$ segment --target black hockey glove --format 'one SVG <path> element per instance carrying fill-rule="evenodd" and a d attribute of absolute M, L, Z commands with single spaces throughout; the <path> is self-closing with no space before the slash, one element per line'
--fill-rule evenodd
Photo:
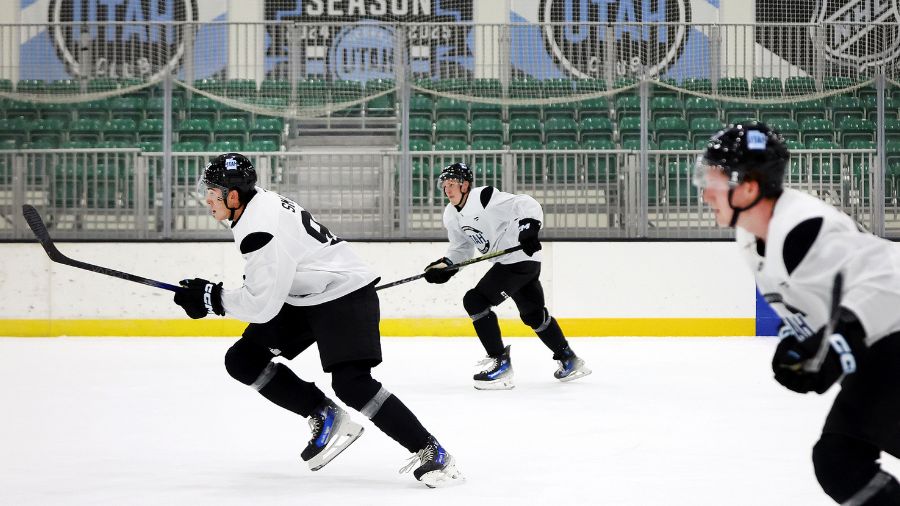
<path fill-rule="evenodd" d="M 442 284 L 447 282 L 451 277 L 457 273 L 459 269 L 448 269 L 446 268 L 454 264 L 447 257 L 444 257 L 431 263 L 426 266 L 424 276 L 425 280 L 430 283 Z"/>
<path fill-rule="evenodd" d="M 841 376 L 854 373 L 859 368 L 859 360 L 865 352 L 865 332 L 853 313 L 841 307 L 841 313 L 837 327 L 830 336 L 824 337 L 824 327 L 813 335 L 802 340 L 791 332 L 784 332 L 784 328 L 778 333 L 787 335 L 779 342 L 772 360 L 772 366 L 776 381 L 791 390 L 800 393 L 807 393 L 813 391 L 820 394 L 828 390 Z M 824 344 L 828 350 L 818 370 L 814 369 L 814 361 L 819 349 L 823 344 L 823 339 L 828 340 Z"/>
<path fill-rule="evenodd" d="M 183 288 L 174 294 L 174 302 L 183 308 L 187 315 L 193 319 L 200 319 L 211 313 L 224 316 L 225 312 L 221 302 L 222 290 L 222 283 L 214 284 L 210 281 L 199 278 L 195 278 L 190 280 L 183 280 L 179 283 Z"/>
<path fill-rule="evenodd" d="M 518 240 L 522 247 L 522 251 L 529 256 L 542 249 L 542 247 L 538 239 L 538 234 L 541 227 L 541 223 L 533 218 L 524 218 L 519 220 L 519 233 Z"/>

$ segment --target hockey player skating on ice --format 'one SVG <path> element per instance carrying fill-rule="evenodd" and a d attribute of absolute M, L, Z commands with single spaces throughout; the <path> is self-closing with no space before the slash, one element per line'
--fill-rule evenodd
<path fill-rule="evenodd" d="M 450 243 L 446 256 L 431 263 L 426 268 L 424 276 L 429 283 L 446 283 L 458 270 L 445 268 L 473 257 L 474 247 L 483 255 L 522 244 L 522 250 L 489 260 L 494 264 L 476 286 L 464 295 L 463 304 L 487 353 L 487 358 L 478 365 L 485 368 L 474 376 L 475 389 L 510 389 L 515 386 L 509 346 L 504 347 L 496 314 L 490 309 L 510 297 L 515 302 L 523 322 L 533 328 L 543 343 L 553 351 L 553 358 L 559 362 L 554 376 L 561 381 L 569 381 L 592 373 L 570 348 L 557 321 L 550 315 L 545 305 L 543 290 L 539 278 L 541 267 L 541 246 L 538 235 L 544 215 L 539 204 L 530 196 L 509 194 L 489 186 L 473 187 L 473 172 L 463 163 L 455 163 L 443 169 L 437 181 L 438 187 L 450 201 L 444 212 L 443 219 Z"/>
<path fill-rule="evenodd" d="M 462 480 L 453 459 L 402 402 L 371 376 L 371 369 L 381 362 L 379 301 L 374 286 L 377 278 L 344 241 L 314 220 L 309 212 L 285 197 L 255 186 L 258 177 L 250 161 L 240 154 L 227 153 L 210 161 L 197 186 L 216 221 L 230 220 L 235 241 L 246 263 L 244 286 L 231 290 L 203 279 L 183 280 L 184 290 L 175 294 L 175 300 L 191 318 L 202 318 L 209 313 L 226 314 L 251 323 L 225 356 L 227 373 L 279 406 L 309 419 L 313 437 L 300 455 L 314 472 L 324 466 L 358 438 L 364 429 L 314 385 L 297 377 L 290 368 L 273 360 L 277 355 L 290 360 L 316 342 L 323 369 L 332 375 L 332 387 L 339 400 L 369 418 L 374 425 L 415 455 L 403 471 L 414 469 L 414 476 L 431 488 Z"/>
<path fill-rule="evenodd" d="M 824 491 L 838 504 L 871 505 L 900 505 L 900 484 L 879 466 L 881 451 L 900 457 L 900 260 L 898 246 L 860 230 L 851 218 L 816 198 L 781 186 L 789 154 L 780 136 L 761 123 L 751 122 L 730 127 L 714 136 L 696 165 L 695 182 L 702 190 L 703 200 L 712 208 L 718 226 L 736 227 L 736 241 L 756 277 L 757 286 L 784 321 L 772 363 L 776 381 L 793 391 L 823 393 L 837 381 L 842 385 L 811 454 L 816 476 Z"/>

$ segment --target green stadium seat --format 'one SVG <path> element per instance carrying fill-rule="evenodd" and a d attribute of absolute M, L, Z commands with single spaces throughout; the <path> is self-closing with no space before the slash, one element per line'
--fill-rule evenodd
<path fill-rule="evenodd" d="M 682 81 L 681 86 L 684 90 L 707 94 L 712 94 L 712 84 L 710 79 L 702 78 L 687 78 Z"/>
<path fill-rule="evenodd" d="M 69 140 L 84 140 L 96 143 L 100 141 L 104 122 L 90 117 L 88 118 L 81 118 L 70 123 L 68 127 L 69 135 Z"/>
<path fill-rule="evenodd" d="M 693 149 L 691 145 L 687 140 L 675 139 L 667 139 L 659 142 L 659 149 L 664 150 L 675 150 L 679 151 L 684 150 L 689 150 Z"/>
<path fill-rule="evenodd" d="M 847 143 L 846 147 L 850 149 L 876 149 L 877 145 L 874 141 L 864 140 L 852 140 Z"/>
<path fill-rule="evenodd" d="M 561 97 L 565 97 L 573 95 L 575 92 L 574 82 L 570 79 L 562 78 L 553 78 L 540 81 L 544 98 Z"/>
<path fill-rule="evenodd" d="M 490 139 L 499 141 L 502 146 L 504 136 L 503 133 L 503 123 L 498 119 L 481 117 L 483 118 L 477 118 L 472 121 L 470 130 L 473 142 L 477 139 Z"/>
<path fill-rule="evenodd" d="M 694 148 L 697 149 L 704 150 L 708 147 L 709 143 L 709 139 L 699 138 L 699 137 L 694 139 Z"/>
<path fill-rule="evenodd" d="M 65 122 L 58 119 L 45 119 L 38 120 L 30 124 L 28 136 L 31 143 L 43 141 L 48 141 L 57 145 L 62 141 L 65 131 Z"/>
<path fill-rule="evenodd" d="M 508 115 L 510 120 L 519 119 L 527 119 L 540 120 L 541 116 L 541 109 L 540 105 L 534 104 L 516 104 L 508 106 Z"/>
<path fill-rule="evenodd" d="M 94 143 L 87 141 L 82 140 L 80 141 L 67 141 L 60 143 L 59 148 L 62 149 L 90 149 L 94 147 Z"/>
<path fill-rule="evenodd" d="M 638 94 L 638 80 L 633 77 L 617 77 L 614 81 L 613 85 L 613 89 L 620 89 L 628 87 L 630 89 L 622 91 L 620 94 Z"/>
<path fill-rule="evenodd" d="M 251 142 L 256 141 L 267 140 L 279 147 L 282 143 L 282 139 L 284 128 L 284 119 L 277 117 L 258 116 L 249 131 L 249 139 Z"/>
<path fill-rule="evenodd" d="M 823 139 L 834 140 L 834 126 L 831 121 L 822 119 L 809 118 L 804 120 L 800 123 L 801 133 L 801 141 L 808 145 L 810 140 L 814 138 Z"/>
<path fill-rule="evenodd" d="M 58 139 L 54 138 L 41 138 L 34 141 L 30 142 L 23 143 L 20 147 L 22 149 L 57 149 L 59 145 Z"/>
<path fill-rule="evenodd" d="M 806 146 L 801 142 L 797 140 L 786 139 L 785 141 L 785 145 L 787 146 L 789 150 L 806 149 Z"/>
<path fill-rule="evenodd" d="M 110 117 L 109 105 L 109 100 L 92 100 L 94 101 L 89 101 L 78 103 L 76 108 L 77 119 L 93 119 L 101 121 L 107 121 Z"/>
<path fill-rule="evenodd" d="M 290 82 L 283 80 L 274 80 L 266 79 L 261 82 L 258 94 L 259 97 L 272 97 L 289 98 L 291 93 L 290 90 Z"/>
<path fill-rule="evenodd" d="M 137 126 L 135 120 L 130 118 L 117 118 L 105 122 L 101 127 L 103 135 L 103 140 L 110 141 L 121 141 L 132 144 L 136 142 L 137 132 Z"/>
<path fill-rule="evenodd" d="M 558 183 L 571 182 L 575 181 L 578 176 L 578 157 L 573 153 L 550 153 L 546 155 L 546 163 L 545 174 L 549 181 Z M 547 150 L 560 151 L 575 150 L 579 148 L 578 144 L 572 140 L 557 139 L 547 142 Z"/>
<path fill-rule="evenodd" d="M 222 119 L 213 124 L 213 139 L 216 143 L 223 142 L 230 142 L 242 145 L 248 140 L 248 136 L 247 132 L 248 128 L 246 122 L 241 118 L 229 118 Z"/>
<path fill-rule="evenodd" d="M 615 143 L 611 139 L 595 138 L 590 138 L 586 139 L 583 139 L 581 143 L 581 148 L 589 150 L 612 150 L 616 149 Z"/>
<path fill-rule="evenodd" d="M 717 85 L 718 93 L 722 95 L 737 97 L 745 97 L 749 95 L 749 84 L 745 78 L 737 77 L 720 78 Z"/>
<path fill-rule="evenodd" d="M 367 101 L 365 105 L 366 116 L 373 117 L 390 117 L 396 115 L 396 99 L 394 91 L 390 92 Z M 365 90 L 366 96 L 371 96 L 386 92 L 395 88 L 395 81 L 386 79 L 375 79 L 365 82 Z"/>
<path fill-rule="evenodd" d="M 456 118 L 464 120 L 468 120 L 468 115 L 469 103 L 464 101 L 443 97 L 439 97 L 435 103 L 435 116 L 438 121 L 445 118 Z"/>
<path fill-rule="evenodd" d="M 628 116 L 622 118 L 618 123 L 619 137 L 621 142 L 625 142 L 629 140 L 640 138 L 640 117 L 634 116 Z M 652 128 L 647 130 L 652 133 Z"/>
<path fill-rule="evenodd" d="M 755 98 L 766 98 L 781 97 L 783 94 L 782 83 L 780 78 L 776 77 L 754 77 L 751 82 L 751 96 Z"/>
<path fill-rule="evenodd" d="M 433 124 L 430 118 L 415 116 L 409 118 L 409 126 L 410 138 L 427 139 L 430 145 L 433 134 Z"/>
<path fill-rule="evenodd" d="M 716 117 L 720 114 L 718 113 L 719 105 L 715 100 L 703 97 L 690 96 L 686 99 L 684 104 L 685 114 L 685 118 L 689 121 L 699 117 Z"/>
<path fill-rule="evenodd" d="M 137 138 L 139 142 L 154 141 L 161 142 L 163 137 L 163 131 L 164 123 L 163 119 L 157 118 L 152 118 L 150 119 L 146 119 L 139 123 L 137 127 Z"/>
<path fill-rule="evenodd" d="M 249 142 L 245 145 L 244 150 L 250 152 L 257 151 L 264 152 L 279 151 L 279 144 L 276 143 L 269 139 L 257 139 Z"/>
<path fill-rule="evenodd" d="M 158 119 L 163 118 L 164 97 L 151 97 L 146 100 L 145 107 L 145 115 L 147 119 Z M 179 113 L 184 107 L 184 103 L 181 97 L 173 96 L 171 104 L 173 118 L 177 118 Z"/>
<path fill-rule="evenodd" d="M 538 99 L 542 98 L 542 89 L 541 82 L 535 79 L 525 78 L 514 78 L 509 83 L 509 97 L 515 99 Z"/>
<path fill-rule="evenodd" d="M 868 141 L 875 141 L 875 123 L 870 120 L 852 117 L 845 117 L 838 126 L 838 132 L 841 144 L 846 146 L 851 142 L 855 140 Z"/>
<path fill-rule="evenodd" d="M 465 140 L 459 139 L 439 139 L 435 144 L 435 151 L 463 151 L 467 150 L 467 144 Z"/>
<path fill-rule="evenodd" d="M 183 141 L 174 143 L 173 142 L 172 149 L 173 152 L 199 152 L 206 151 L 206 144 L 202 142 L 198 141 Z"/>
<path fill-rule="evenodd" d="M 214 95 L 223 96 L 226 94 L 226 90 L 227 82 L 223 80 L 210 78 L 206 79 L 195 80 L 193 84 L 194 88 Z"/>
<path fill-rule="evenodd" d="M 864 118 L 865 114 L 862 102 L 858 97 L 850 95 L 838 95 L 831 98 L 831 106 L 833 122 L 840 125 L 844 118 L 850 117 L 855 118 Z"/>
<path fill-rule="evenodd" d="M 652 86 L 651 91 L 653 97 L 666 97 L 679 98 L 679 91 L 676 89 L 678 85 L 675 79 L 671 78 L 663 78 L 651 83 Z"/>
<path fill-rule="evenodd" d="M 677 98 L 669 96 L 656 96 L 651 99 L 650 104 L 650 110 L 651 120 L 655 121 L 660 118 L 667 117 L 671 117 L 684 118 L 684 106 L 681 100 Z"/>
<path fill-rule="evenodd" d="M 690 127 L 687 121 L 682 117 L 662 117 L 656 120 L 654 129 L 656 141 L 661 145 L 668 140 L 677 140 L 686 142 L 688 140 Z"/>
<path fill-rule="evenodd" d="M 220 103 L 205 96 L 193 96 L 188 105 L 188 113 L 190 119 L 205 119 L 212 122 L 217 120 L 219 111 L 222 107 Z"/>
<path fill-rule="evenodd" d="M 562 103 L 553 103 L 543 106 L 543 114 L 545 122 L 550 119 L 555 118 L 564 118 L 573 120 L 576 116 L 577 104 L 573 102 L 566 102 Z"/>
<path fill-rule="evenodd" d="M 829 139 L 820 137 L 815 137 L 817 138 L 813 138 L 807 143 L 808 149 L 817 149 L 821 150 L 826 149 L 840 149 L 840 146 L 835 142 Z"/>
<path fill-rule="evenodd" d="M 767 122 L 768 126 L 769 126 L 780 134 L 786 140 L 791 140 L 800 141 L 800 125 L 794 120 L 789 117 L 785 117 L 781 118 L 773 118 Z"/>
<path fill-rule="evenodd" d="M 578 116 L 580 120 L 597 117 L 598 118 L 609 118 L 610 110 L 609 100 L 605 97 L 599 97 L 581 101 L 577 103 Z"/>
<path fill-rule="evenodd" d="M 779 102 L 767 103 L 762 103 L 757 105 L 757 116 L 760 121 L 768 123 L 772 118 L 792 117 L 793 109 L 790 103 L 786 101 L 777 101 Z"/>
<path fill-rule="evenodd" d="M 157 141 L 140 141 L 137 146 L 144 152 L 162 152 L 163 150 L 161 142 Z"/>
<path fill-rule="evenodd" d="M 579 95 L 592 94 L 607 91 L 607 82 L 602 79 L 581 79 L 574 82 L 575 93 Z"/>
<path fill-rule="evenodd" d="M 8 93 L 13 91 L 13 87 L 12 82 L 10 79 L 0 79 L 0 92 L 8 92 Z"/>
<path fill-rule="evenodd" d="M 503 150 L 503 145 L 502 141 L 497 139 L 491 138 L 478 138 L 473 140 L 471 146 L 472 150 Z"/>
<path fill-rule="evenodd" d="M 409 143 L 409 147 L 410 151 L 432 151 L 432 144 L 430 140 L 426 139 L 411 139 Z"/>
<path fill-rule="evenodd" d="M 819 119 L 825 119 L 826 115 L 825 112 L 827 108 L 824 100 L 820 99 L 797 102 L 793 102 L 794 119 L 799 122 L 802 122 L 803 120 L 812 118 Z"/>
<path fill-rule="evenodd" d="M 252 98 L 257 96 L 257 85 L 255 79 L 228 79 L 225 84 L 225 95 L 231 98 L 243 99 Z"/>
<path fill-rule="evenodd" d="M 16 87 L 16 91 L 19 93 L 38 94 L 45 94 L 47 91 L 47 85 L 43 80 L 29 79 L 25 79 L 23 80 L 19 80 Z"/>
<path fill-rule="evenodd" d="M 582 141 L 597 139 L 609 140 L 612 138 L 614 129 L 612 123 L 608 117 L 586 117 L 580 123 L 580 132 Z"/>
<path fill-rule="evenodd" d="M 362 111 L 362 103 L 358 102 L 363 98 L 363 88 L 361 82 L 352 80 L 338 80 L 331 83 L 330 90 L 330 100 L 332 104 L 353 104 L 333 112 L 331 115 L 341 117 L 359 117 Z M 316 100 L 313 105 L 321 105 Z"/>
<path fill-rule="evenodd" d="M 900 164 L 900 140 L 892 140 L 885 143 L 886 160 L 889 165 L 893 165 Z"/>
<path fill-rule="evenodd" d="M 65 157 L 61 162 L 53 168 L 53 178 L 51 181 L 51 202 L 54 207 L 63 208 L 77 208 L 82 206 L 82 200 L 84 199 L 85 185 L 85 169 L 82 163 L 78 163 L 76 160 Z"/>
<path fill-rule="evenodd" d="M 119 149 L 135 147 L 137 143 L 118 139 L 114 139 L 112 140 L 103 140 L 95 143 L 94 148 L 97 149 Z"/>
<path fill-rule="evenodd" d="M 615 112 L 617 121 L 620 121 L 622 117 L 640 115 L 640 97 L 636 95 L 626 95 L 624 96 L 619 96 L 615 102 Z"/>
<path fill-rule="evenodd" d="M 0 119 L 0 140 L 13 140 L 20 144 L 28 140 L 27 133 L 30 125 L 30 121 L 23 117 L 14 117 L 8 118 Z"/>
<path fill-rule="evenodd" d="M 574 119 L 565 117 L 555 117 L 548 120 L 544 123 L 544 136 L 547 142 L 556 140 L 570 142 L 574 145 L 577 144 L 578 126 Z"/>
<path fill-rule="evenodd" d="M 480 102 L 472 102 L 470 105 L 470 116 L 473 121 L 480 118 L 488 118 L 500 120 L 502 119 L 502 108 L 501 104 Z"/>
<path fill-rule="evenodd" d="M 499 79 L 491 78 L 477 78 L 472 82 L 472 86 L 471 88 L 473 96 L 485 98 L 500 98 L 502 95 L 502 85 Z"/>
<path fill-rule="evenodd" d="M 512 141 L 510 145 L 510 150 L 540 150 L 544 148 L 543 144 L 539 140 L 529 139 L 517 139 Z"/>
<path fill-rule="evenodd" d="M 856 82 L 850 77 L 838 76 L 832 76 L 828 77 L 825 77 L 823 81 L 823 87 L 825 91 L 843 90 L 853 86 Z"/>
<path fill-rule="evenodd" d="M 429 96 L 417 94 L 413 94 L 410 99 L 410 117 L 419 117 L 419 116 L 427 118 L 431 120 L 433 116 L 433 102 L 431 97 Z"/>
<path fill-rule="evenodd" d="M 145 102 L 142 98 L 134 97 L 116 97 L 108 101 L 107 105 L 110 111 L 112 119 L 123 118 L 128 118 L 132 119 L 136 122 L 143 120 L 145 115 Z"/>
<path fill-rule="evenodd" d="M 40 118 L 41 107 L 37 104 L 23 101 L 9 100 L 4 104 L 5 114 L 6 118 L 23 118 L 29 121 L 33 121 Z"/>
<path fill-rule="evenodd" d="M 539 142 L 541 141 L 541 126 L 540 122 L 532 118 L 514 118 L 509 123 L 509 137 L 512 144 L 519 140 L 535 140 Z"/>
<path fill-rule="evenodd" d="M 886 118 L 884 124 L 885 137 L 886 141 L 895 141 L 900 140 L 900 119 L 890 118 Z"/>
<path fill-rule="evenodd" d="M 622 149 L 629 150 L 641 150 L 641 143 L 640 139 L 629 139 L 622 142 Z M 648 141 L 648 149 L 657 149 L 657 144 L 652 141 Z"/>
<path fill-rule="evenodd" d="M 196 141 L 206 144 L 212 141 L 212 126 L 210 120 L 203 118 L 192 118 L 181 121 L 177 129 L 179 142 Z"/>
<path fill-rule="evenodd" d="M 237 141 L 217 141 L 208 145 L 206 149 L 208 151 L 220 153 L 238 152 L 242 150 L 242 143 Z"/>
<path fill-rule="evenodd" d="M 693 165 L 682 159 L 668 162 L 665 167 L 667 180 L 666 187 L 666 199 L 668 203 L 682 206 L 699 202 L 700 193 L 698 188 L 693 184 L 691 171 Z"/>
<path fill-rule="evenodd" d="M 877 97 L 873 96 L 867 96 L 862 99 L 864 108 L 866 111 L 866 118 L 875 122 L 877 118 Z M 900 117 L 900 100 L 889 97 L 885 99 L 885 118 L 896 118 Z"/>
<path fill-rule="evenodd" d="M 730 102 L 726 101 L 722 102 L 723 116 L 726 122 L 726 123 L 733 124 L 738 122 L 742 119 L 752 118 L 755 119 L 757 115 L 756 106 L 750 103 L 736 102 Z"/>
<path fill-rule="evenodd" d="M 785 79 L 784 86 L 785 95 L 790 96 L 795 96 L 811 94 L 817 92 L 816 84 L 814 79 L 810 77 L 793 76 Z"/>
<path fill-rule="evenodd" d="M 699 140 L 707 141 L 711 137 L 724 128 L 724 126 L 717 118 L 711 117 L 705 118 L 695 118 L 690 121 L 690 139 L 695 142 Z"/>
<path fill-rule="evenodd" d="M 88 81 L 87 90 L 90 93 L 94 93 L 112 91 L 118 89 L 118 83 L 115 79 L 107 78 L 93 78 Z"/>
<path fill-rule="evenodd" d="M 458 117 L 450 117 L 438 119 L 435 124 L 435 137 L 439 140 L 456 139 L 461 140 L 465 143 L 469 137 L 468 124 L 466 120 Z"/>
<path fill-rule="evenodd" d="M 35 104 L 39 113 L 40 119 L 55 119 L 63 121 L 67 124 L 73 117 L 73 109 L 71 104 L 67 103 L 44 103 L 42 104 Z"/>

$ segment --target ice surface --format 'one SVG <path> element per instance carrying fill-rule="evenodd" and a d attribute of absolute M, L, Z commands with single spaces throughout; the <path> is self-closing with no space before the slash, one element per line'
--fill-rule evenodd
<path fill-rule="evenodd" d="M 817 505 L 830 503 L 816 482 L 809 456 L 837 388 L 823 396 L 794 394 L 774 383 L 769 368 L 773 338 L 572 338 L 571 344 L 594 371 L 594 375 L 563 385 L 551 377 L 557 365 L 537 339 L 510 339 L 517 386 L 513 391 L 475 391 L 471 385 L 472 367 L 484 354 L 477 340 L 469 338 L 388 338 L 383 341 L 385 361 L 373 375 L 405 402 L 456 458 L 468 481 L 459 487 L 429 490 L 408 474 L 398 475 L 408 453 L 354 412 L 368 430 L 353 446 L 319 472 L 310 472 L 298 456 L 310 436 L 306 421 L 267 402 L 253 390 L 232 380 L 223 369 L 223 357 L 233 338 L 95 338 L 23 339 L 0 339 L 0 505 L 169 505 L 320 504 L 461 505 L 494 504 L 663 505 Z M 314 348 L 289 363 L 297 373 L 332 394 Z M 897 474 L 900 468 L 896 459 L 885 457 L 885 468 Z"/>

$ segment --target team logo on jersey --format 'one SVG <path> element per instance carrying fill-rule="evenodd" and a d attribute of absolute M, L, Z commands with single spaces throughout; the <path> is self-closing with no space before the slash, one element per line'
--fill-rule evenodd
<path fill-rule="evenodd" d="M 573 0 L 543 0 L 540 10 L 540 20 L 543 25 L 545 44 L 555 59 L 571 74 L 580 78 L 602 78 L 606 72 L 606 61 L 615 64 L 614 73 L 620 76 L 645 74 L 651 76 L 659 75 L 680 56 L 684 48 L 690 16 L 690 2 L 686 0 L 607 0 L 599 1 Z M 608 28 L 614 31 L 611 35 L 606 34 Z"/>
<path fill-rule="evenodd" d="M 478 251 L 482 254 L 486 254 L 490 248 L 490 244 L 489 240 L 485 238 L 482 232 L 470 226 L 464 226 L 460 228 L 467 235 L 469 239 L 475 246 Z"/>
<path fill-rule="evenodd" d="M 49 34 L 69 73 L 75 76 L 122 78 L 157 78 L 180 61 L 185 51 L 184 38 L 185 30 L 197 21 L 197 0 L 127 0 L 114 2 L 91 0 L 50 0 L 48 14 Z"/>
<path fill-rule="evenodd" d="M 839 2 L 826 0 L 818 0 L 812 19 L 814 26 L 810 28 L 809 34 L 814 45 L 822 44 L 826 59 L 860 68 L 888 64 L 900 55 L 900 12 L 897 0 L 852 0 Z"/>

